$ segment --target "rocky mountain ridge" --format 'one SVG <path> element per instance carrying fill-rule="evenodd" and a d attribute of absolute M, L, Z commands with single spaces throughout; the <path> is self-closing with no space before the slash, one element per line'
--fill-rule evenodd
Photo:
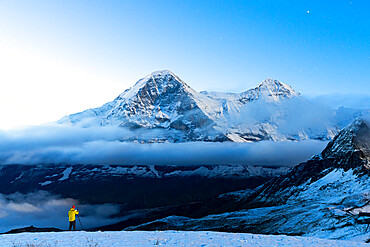
<path fill-rule="evenodd" d="M 197 209 L 210 212 L 208 216 L 197 217 L 184 215 L 172 216 L 125 229 L 130 230 L 159 230 L 164 228 L 178 230 L 214 230 L 221 231 L 262 233 L 267 234 L 281 234 L 323 237 L 335 239 L 350 239 L 362 235 L 367 225 L 359 225 L 355 219 L 359 211 L 370 212 L 369 202 L 370 196 L 369 184 L 370 178 L 369 163 L 370 125 L 366 120 L 358 119 L 339 132 L 323 151 L 306 162 L 294 167 L 284 174 L 274 178 L 254 190 L 243 190 L 225 194 Z M 360 206 L 360 210 L 352 209 Z"/>
<path fill-rule="evenodd" d="M 147 138 L 140 138 L 140 142 L 177 142 L 200 141 L 216 141 L 251 142 L 265 140 L 282 141 L 311 139 L 328 140 L 332 138 L 343 125 L 353 120 L 354 116 L 368 114 L 370 111 L 341 112 L 341 116 L 335 112 L 317 114 L 318 108 L 296 92 L 290 86 L 273 79 L 269 78 L 260 83 L 257 87 L 241 93 L 196 92 L 176 75 L 167 70 L 152 73 L 141 79 L 131 88 L 126 90 L 115 99 L 101 107 L 91 109 L 64 117 L 57 123 L 87 126 L 104 126 L 111 125 L 126 128 Z M 137 141 L 139 138 L 126 138 L 122 137 L 122 141 Z M 337 117 L 341 118 L 347 121 L 338 121 Z"/>
<path fill-rule="evenodd" d="M 202 200 L 223 193 L 241 189 L 245 187 L 252 188 L 260 185 L 272 177 L 282 174 L 289 168 L 285 167 L 270 167 L 239 165 L 206 165 L 202 166 L 140 165 L 133 166 L 125 165 L 65 165 L 42 164 L 38 165 L 14 165 L 0 166 L 0 194 L 22 193 L 26 194 L 35 191 L 45 191 L 63 196 L 65 198 L 74 198 L 81 203 L 96 204 L 112 203 L 125 205 L 126 210 L 146 208 L 157 206 L 166 206 Z"/>

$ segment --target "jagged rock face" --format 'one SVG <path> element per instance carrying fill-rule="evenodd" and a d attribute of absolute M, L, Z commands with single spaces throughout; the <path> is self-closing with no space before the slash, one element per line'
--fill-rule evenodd
<path fill-rule="evenodd" d="M 106 115 L 102 121 L 103 125 L 107 125 L 111 123 L 118 123 L 122 127 L 129 127 L 130 129 L 145 128 L 156 128 L 171 129 L 186 132 L 186 138 L 190 140 L 202 140 L 206 139 L 205 132 L 211 132 L 212 127 L 216 124 L 204 114 L 192 97 L 192 91 L 187 85 L 174 75 L 168 72 L 159 72 L 141 80 L 131 89 L 120 95 L 116 100 L 114 108 Z M 216 135 L 215 130 L 212 134 L 214 139 L 223 138 L 221 133 Z"/>
<path fill-rule="evenodd" d="M 315 156 L 309 160 L 293 168 L 286 174 L 272 180 L 268 182 L 251 196 L 248 200 L 257 201 L 264 201 L 270 204 L 276 204 L 283 203 L 297 191 L 293 189 L 303 184 L 317 181 L 336 169 L 343 169 L 345 172 L 351 169 L 356 173 L 368 173 L 369 163 L 369 140 L 370 133 L 369 128 L 364 120 L 358 119 L 347 127 L 340 131 L 321 153 Z"/>
<path fill-rule="evenodd" d="M 123 119 L 128 121 L 121 123 L 121 126 L 126 126 L 129 122 L 134 122 L 133 119 L 137 119 L 137 124 L 143 127 L 151 128 L 158 127 L 168 127 L 171 123 L 171 118 L 175 115 L 183 115 L 183 119 L 186 120 L 184 114 L 190 111 L 193 111 L 193 118 L 199 117 L 199 121 L 196 127 L 200 127 L 210 121 L 200 110 L 194 101 L 186 91 L 186 85 L 177 79 L 171 74 L 159 74 L 155 76 L 153 75 L 148 78 L 144 78 L 137 83 L 134 88 L 120 95 L 116 100 L 116 106 L 112 110 L 105 118 L 105 124 L 109 124 L 110 121 L 119 121 Z M 174 128 L 183 130 L 188 126 L 179 124 Z M 128 97 L 131 93 L 132 97 Z M 140 87 L 139 90 L 135 87 Z"/>
<path fill-rule="evenodd" d="M 361 119 L 358 119 L 350 125 L 339 133 L 334 138 L 327 146 L 321 154 L 321 159 L 331 159 L 335 167 L 340 167 L 345 169 L 363 167 L 369 170 L 370 138 L 370 131 L 368 126 L 365 121 Z"/>
<path fill-rule="evenodd" d="M 362 123 L 362 126 L 357 133 L 358 133 L 354 139 L 354 143 L 356 147 L 360 150 L 360 157 L 365 161 L 364 163 L 364 167 L 368 170 L 370 170 L 370 136 L 369 123 L 365 121 L 365 122 Z"/>
<path fill-rule="evenodd" d="M 174 142 L 197 141 L 223 141 L 227 140 L 226 136 L 219 131 L 213 128 L 215 124 L 200 108 L 196 101 L 194 100 L 196 92 L 193 90 L 174 74 L 168 71 L 160 71 L 151 74 L 140 80 L 131 88 L 120 95 L 112 102 L 106 104 L 100 108 L 92 109 L 63 118 L 60 122 L 69 122 L 75 124 L 87 119 L 91 118 L 100 125 L 112 125 L 129 128 L 131 130 L 149 129 L 164 130 L 160 135 L 155 137 L 156 141 L 163 142 L 167 141 Z M 151 141 L 152 136 L 143 142 Z"/>
<path fill-rule="evenodd" d="M 168 70 L 154 72 L 141 79 L 131 88 L 122 93 L 114 100 L 98 108 L 88 110 L 62 118 L 59 123 L 79 124 L 85 126 L 111 125 L 152 134 L 142 135 L 142 142 L 161 142 L 218 141 L 249 142 L 265 140 L 281 141 L 310 139 L 329 140 L 336 134 L 339 128 L 350 119 L 364 113 L 357 111 L 347 111 L 341 110 L 340 114 L 328 113 L 317 116 L 317 111 L 312 104 L 297 93 L 290 86 L 273 79 L 267 79 L 260 83 L 257 87 L 241 93 L 233 93 L 197 92 L 191 88 L 177 76 Z M 345 118 L 345 121 L 339 121 L 336 117 Z M 330 120 L 328 115 L 335 115 L 334 119 Z M 130 139 L 124 141 L 138 141 Z"/>

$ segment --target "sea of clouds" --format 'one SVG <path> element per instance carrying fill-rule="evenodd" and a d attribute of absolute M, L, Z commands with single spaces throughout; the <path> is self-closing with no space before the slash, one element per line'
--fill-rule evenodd
<path fill-rule="evenodd" d="M 27 127 L 0 132 L 0 164 L 59 164 L 63 163 L 76 164 L 111 164 L 134 165 L 194 165 L 233 164 L 273 166 L 292 166 L 304 161 L 323 150 L 327 142 L 311 140 L 296 142 L 283 142 L 263 141 L 256 143 L 238 143 L 226 142 L 222 143 L 200 142 L 178 143 L 161 143 L 143 144 L 120 141 L 134 134 L 129 130 L 117 127 L 91 127 L 87 128 L 63 125 L 50 124 L 39 126 Z"/>
<path fill-rule="evenodd" d="M 161 143 L 143 144 L 121 141 L 130 137 L 136 137 L 139 132 L 133 132 L 123 128 L 107 126 L 103 127 L 90 127 L 72 126 L 56 124 L 26 127 L 5 131 L 0 131 L 0 165 L 15 164 L 31 165 L 36 164 L 111 164 L 134 165 L 201 165 L 234 164 L 270 166 L 292 166 L 304 161 L 323 150 L 327 142 L 311 140 L 296 142 L 280 142 L 264 141 L 256 143 L 237 143 L 227 142 L 221 143 L 201 142 L 179 143 Z M 118 205 L 111 204 L 95 205 L 81 205 L 73 198 L 63 198 L 45 191 L 38 191 L 26 194 L 16 193 L 8 195 L 0 194 L 0 233 L 15 228 L 30 226 L 51 226 L 66 230 L 68 226 L 67 213 L 72 204 L 77 204 L 82 213 L 81 218 L 85 229 L 114 223 L 123 220 L 117 216 L 120 209 Z"/>

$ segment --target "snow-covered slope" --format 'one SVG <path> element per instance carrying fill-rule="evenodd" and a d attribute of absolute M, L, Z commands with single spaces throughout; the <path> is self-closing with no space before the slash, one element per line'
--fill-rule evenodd
<path fill-rule="evenodd" d="M 141 79 L 131 88 L 126 90 L 115 99 L 99 108 L 91 109 L 64 117 L 57 123 L 87 126 L 96 126 L 113 125 L 127 128 L 144 136 L 139 140 L 122 136 L 122 140 L 130 141 L 153 142 L 223 141 L 246 142 L 250 141 L 271 140 L 278 141 L 312 139 L 328 140 L 332 138 L 341 126 L 350 119 L 352 121 L 356 112 L 341 111 L 337 116 L 334 112 L 324 111 L 319 107 L 312 104 L 293 90 L 290 86 L 273 79 L 266 79 L 255 88 L 239 93 L 196 92 L 172 72 L 164 70 L 152 73 Z M 361 110 L 357 115 L 364 114 Z"/>
<path fill-rule="evenodd" d="M 219 197 L 222 203 L 212 203 L 219 208 L 221 204 L 224 211 L 233 207 L 245 210 L 211 215 L 198 219 L 182 217 L 169 217 L 129 229 L 161 229 L 157 226 L 165 226 L 170 229 L 239 231 L 269 234 L 286 234 L 310 236 L 338 239 L 347 239 L 362 238 L 366 236 L 365 230 L 366 226 L 357 224 L 355 218 L 359 211 L 370 212 L 370 206 L 362 206 L 370 204 L 370 174 L 369 167 L 370 135 L 369 122 L 358 119 L 342 130 L 327 146 L 321 154 L 315 156 L 308 161 L 293 168 L 286 173 L 269 181 L 252 191 L 248 190 L 229 193 Z"/>
<path fill-rule="evenodd" d="M 155 137 L 150 141 L 167 141 L 180 142 L 190 140 L 226 140 L 223 134 L 213 129 L 215 124 L 205 113 L 200 107 L 206 107 L 202 100 L 208 101 L 208 97 L 197 97 L 198 93 L 193 90 L 185 83 L 170 71 L 161 71 L 155 72 L 141 79 L 131 88 L 122 93 L 113 101 L 106 104 L 99 108 L 91 109 L 65 117 L 58 122 L 63 123 L 68 122 L 74 124 L 78 123 L 86 125 L 113 125 L 122 127 L 126 127 L 132 130 L 143 129 L 159 129 L 166 130 L 159 138 Z"/>
<path fill-rule="evenodd" d="M 328 240 L 316 238 L 294 237 L 282 235 L 278 236 L 242 233 L 230 233 L 210 232 L 202 231 L 198 232 L 184 231 L 155 231 L 147 232 L 143 231 L 133 232 L 82 232 L 40 233 L 26 233 L 5 235 L 1 235 L 0 240 L 0 245 L 4 247 L 25 246 L 37 246 L 41 247 L 52 246 L 60 247 L 81 246 L 138 246 L 142 247 L 151 246 L 196 246 L 237 246 L 260 247 L 283 246 L 310 246 L 315 247 L 319 246 L 324 247 L 353 247 L 368 246 L 367 244 L 359 242 L 335 240 Z"/>
<path fill-rule="evenodd" d="M 353 174 L 352 182 L 358 181 L 367 184 L 370 180 L 368 180 L 370 163 L 369 159 L 370 155 L 370 134 L 369 123 L 362 119 L 357 119 L 352 123 L 338 133 L 322 152 L 309 160 L 291 169 L 288 173 L 265 184 L 261 191 L 256 192 L 258 200 L 264 197 L 270 199 L 265 199 L 270 203 L 283 202 L 285 199 L 298 191 L 295 187 L 307 184 L 311 184 L 316 181 L 322 179 L 330 173 L 335 173 L 339 170 Z M 273 193 L 274 197 L 270 197 Z M 276 194 L 280 195 L 276 198 Z M 364 189 L 367 189 L 365 185 Z"/>

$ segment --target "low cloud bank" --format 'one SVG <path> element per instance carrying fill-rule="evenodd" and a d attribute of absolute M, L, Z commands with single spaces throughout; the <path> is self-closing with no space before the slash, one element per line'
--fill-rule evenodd
<path fill-rule="evenodd" d="M 56 195 L 51 194 L 45 191 L 40 191 L 27 194 L 16 193 L 8 195 L 0 194 L 0 232 L 5 232 L 12 229 L 26 227 L 32 225 L 36 227 L 56 227 L 64 230 L 68 229 L 68 211 L 72 205 L 76 205 L 81 214 L 81 221 L 85 229 L 119 222 L 119 218 L 111 218 L 119 212 L 119 206 L 111 204 L 95 205 L 79 205 L 77 200 L 69 198 L 62 198 Z M 82 229 L 80 223 L 76 221 L 78 229 Z"/>
<path fill-rule="evenodd" d="M 47 125 L 0 132 L 0 164 L 36 164 L 45 163 L 94 164 L 154 165 L 194 165 L 231 164 L 281 166 L 292 166 L 308 159 L 313 155 L 320 153 L 328 142 L 310 140 L 298 142 L 280 142 L 264 141 L 256 143 L 206 143 L 202 142 L 190 143 L 165 143 L 143 144 L 123 142 L 118 140 L 127 139 L 127 136 L 137 134 L 118 127 L 95 127 L 85 128 L 60 125 Z"/>
<path fill-rule="evenodd" d="M 312 102 L 318 104 L 323 105 L 327 107 L 332 108 L 346 107 L 360 109 L 370 109 L 370 95 L 366 94 L 346 94 L 342 93 L 344 94 L 329 94 L 317 96 L 307 96 L 308 99 Z"/>
<path fill-rule="evenodd" d="M 325 143 L 317 141 L 289 142 L 282 143 L 272 142 L 246 143 L 208 143 L 148 144 L 146 145 L 114 142 L 97 141 L 87 143 L 76 153 L 70 157 L 72 162 L 82 162 L 98 164 L 120 164 L 135 165 L 139 164 L 162 165 L 187 165 L 240 164 L 280 166 L 291 166 L 306 160 L 314 154 L 318 153 L 324 148 Z"/>

